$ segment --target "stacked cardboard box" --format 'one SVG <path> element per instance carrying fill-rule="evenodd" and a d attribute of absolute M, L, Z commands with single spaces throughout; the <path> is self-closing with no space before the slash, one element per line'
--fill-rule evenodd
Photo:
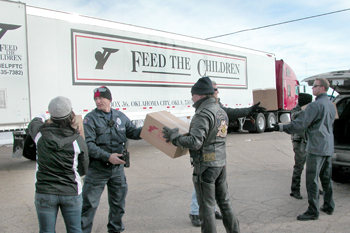
<path fill-rule="evenodd" d="M 253 100 L 254 104 L 260 102 L 260 106 L 266 108 L 267 111 L 273 111 L 278 110 L 277 95 L 277 90 L 275 89 L 256 89 L 254 90 L 253 91 Z"/>

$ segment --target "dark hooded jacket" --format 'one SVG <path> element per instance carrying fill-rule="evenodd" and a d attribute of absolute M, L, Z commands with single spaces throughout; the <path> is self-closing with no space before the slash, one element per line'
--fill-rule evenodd
<path fill-rule="evenodd" d="M 306 141 L 306 135 L 305 130 L 302 131 L 291 135 L 292 142 L 293 141 L 301 141 L 305 143 Z M 291 119 L 292 121 L 296 119 L 303 111 L 299 105 L 296 105 L 291 111 Z"/>
<path fill-rule="evenodd" d="M 72 130 L 66 129 L 62 130 L 56 123 L 44 124 L 43 119 L 39 117 L 32 120 L 28 127 L 30 136 L 31 136 L 36 144 L 37 150 L 37 166 L 35 188 L 37 193 L 75 196 L 80 194 L 82 190 L 81 176 L 85 175 L 89 164 L 88 150 L 85 142 L 82 136 Z"/>
<path fill-rule="evenodd" d="M 302 107 L 312 102 L 312 95 L 305 93 L 300 93 L 299 96 L 298 103 L 291 111 L 291 119 L 292 121 L 296 119 L 303 111 Z M 307 141 L 306 134 L 306 130 L 304 130 L 302 131 L 291 135 L 292 142 L 293 141 L 300 141 L 305 143 Z"/>

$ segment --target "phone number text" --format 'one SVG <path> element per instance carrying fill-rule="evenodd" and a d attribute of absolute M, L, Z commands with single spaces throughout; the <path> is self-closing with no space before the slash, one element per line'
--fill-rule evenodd
<path fill-rule="evenodd" d="M 21 70 L 0 70 L 0 74 L 3 75 L 23 75 L 23 71 Z"/>

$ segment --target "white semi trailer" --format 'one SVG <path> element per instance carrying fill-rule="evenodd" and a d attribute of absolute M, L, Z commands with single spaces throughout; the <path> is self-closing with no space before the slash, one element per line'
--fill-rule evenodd
<path fill-rule="evenodd" d="M 0 131 L 17 131 L 22 132 L 33 117 L 47 112 L 49 100 L 60 95 L 71 99 L 74 112 L 78 115 L 84 115 L 95 108 L 92 91 L 96 87 L 104 85 L 108 86 L 113 96 L 112 107 L 122 111 L 137 124 L 141 124 L 147 113 L 156 111 L 167 110 L 179 118 L 188 119 L 194 114 L 190 91 L 191 86 L 202 76 L 208 76 L 219 85 L 221 102 L 231 108 L 248 107 L 253 105 L 252 89 L 276 88 L 276 67 L 274 54 L 181 35 L 68 13 L 28 6 L 23 3 L 0 0 Z"/>

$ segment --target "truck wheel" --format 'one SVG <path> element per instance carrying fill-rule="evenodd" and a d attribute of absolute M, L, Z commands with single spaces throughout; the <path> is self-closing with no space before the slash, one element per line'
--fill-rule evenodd
<path fill-rule="evenodd" d="M 248 132 L 255 133 L 260 133 L 264 132 L 266 127 L 266 123 L 264 114 L 260 113 L 255 116 L 254 115 L 255 123 L 255 129 L 254 131 L 250 131 Z"/>
<path fill-rule="evenodd" d="M 273 126 L 272 124 L 276 124 L 277 120 L 275 114 L 273 113 L 268 113 L 266 119 L 266 129 L 270 129 L 274 127 Z"/>
<path fill-rule="evenodd" d="M 350 181 L 350 176 L 348 175 L 343 174 L 338 170 L 340 169 L 332 168 L 332 179 L 334 182 L 341 183 L 349 183 Z"/>

